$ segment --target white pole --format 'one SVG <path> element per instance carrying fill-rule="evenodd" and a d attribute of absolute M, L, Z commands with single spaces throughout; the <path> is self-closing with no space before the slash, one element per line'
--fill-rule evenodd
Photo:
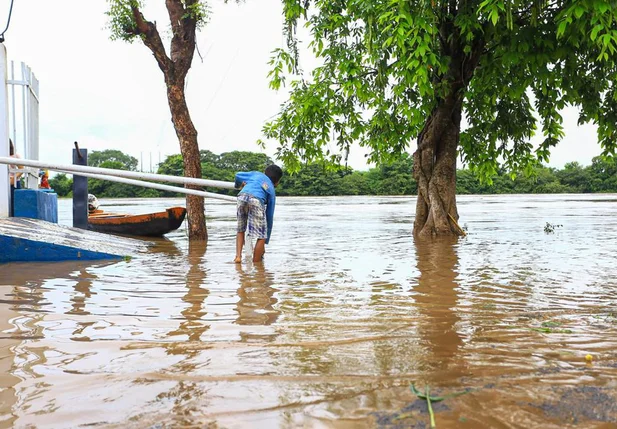
<path fill-rule="evenodd" d="M 28 67 L 29 74 L 28 83 L 28 93 L 30 100 L 30 113 L 29 117 L 30 123 L 30 145 L 31 151 L 30 159 L 39 160 L 39 104 L 38 97 L 35 95 L 37 90 L 36 87 L 36 78 L 30 67 Z"/>
<path fill-rule="evenodd" d="M 183 184 L 190 184 L 205 187 L 213 187 L 227 189 L 234 189 L 234 183 L 222 181 L 194 178 L 189 178 L 176 176 L 111 169 L 107 168 L 73 165 L 65 165 L 24 159 L 20 159 L 18 164 L 23 166 L 49 169 L 55 171 L 78 172 L 97 174 L 103 174 L 111 176 L 140 179 L 141 180 L 149 180 Z M 15 162 L 15 160 L 7 157 L 0 157 L 0 164 L 10 164 Z"/>
<path fill-rule="evenodd" d="M 27 106 L 28 102 L 27 93 L 27 88 L 26 84 L 21 86 L 22 94 L 22 106 L 23 114 L 22 118 L 23 122 L 23 135 L 22 139 L 24 144 L 24 151 L 21 156 L 23 156 L 26 158 L 30 158 L 29 146 L 28 143 L 29 139 L 28 134 Z M 21 65 L 21 81 L 25 83 L 25 73 L 24 69 L 26 64 L 22 62 Z M 18 143 L 14 142 L 16 153 L 17 151 L 17 144 Z"/>
<path fill-rule="evenodd" d="M 11 110 L 12 116 L 12 140 L 15 145 L 17 141 L 16 130 L 16 114 L 15 102 L 16 104 L 15 95 L 15 84 L 11 84 L 11 102 L 12 106 Z M 15 81 L 15 72 L 14 61 L 11 61 L 11 70 L 10 77 L 11 81 Z"/>
<path fill-rule="evenodd" d="M 27 117 L 28 127 L 28 138 L 27 143 L 28 147 L 29 159 L 38 160 L 39 156 L 38 140 L 38 136 L 35 135 L 35 130 L 38 134 L 38 125 L 34 122 L 38 121 L 38 101 L 33 95 L 33 90 L 32 86 L 33 82 L 33 73 L 29 66 L 25 66 L 26 75 L 25 78 L 27 85 L 25 86 L 26 94 L 28 101 Z M 28 189 L 38 189 L 39 180 L 38 171 L 36 175 L 28 174 L 26 180 Z"/>
<path fill-rule="evenodd" d="M 172 186 L 130 179 L 106 175 L 86 173 L 78 173 L 66 171 L 60 171 L 64 173 L 91 178 L 104 180 L 149 188 L 194 195 L 209 198 L 218 199 L 230 202 L 236 202 L 236 198 L 231 196 L 218 194 L 209 192 Z"/>
<path fill-rule="evenodd" d="M 0 156 L 9 159 L 9 129 L 8 106 L 7 75 L 7 62 L 6 49 L 4 44 L 0 43 Z M 4 164 L 0 164 L 0 218 L 9 216 L 10 210 L 10 192 L 8 172 L 8 164 L 11 162 Z"/>

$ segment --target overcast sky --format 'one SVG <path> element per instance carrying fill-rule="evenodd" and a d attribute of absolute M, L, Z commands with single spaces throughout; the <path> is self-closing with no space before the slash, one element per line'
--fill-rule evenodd
<path fill-rule="evenodd" d="M 16 0 L 10 27 L 5 36 L 9 59 L 26 62 L 39 78 L 41 89 L 40 124 L 40 160 L 69 164 L 74 140 L 90 150 L 119 149 L 143 160 L 145 169 L 149 169 L 151 152 L 153 165 L 166 155 L 180 152 L 170 117 L 162 74 L 150 52 L 140 41 L 130 44 L 119 41 L 111 42 L 106 25 L 107 2 L 103 0 Z M 284 44 L 280 0 L 248 0 L 240 5 L 213 0 L 211 22 L 198 36 L 198 46 L 204 58 L 203 63 L 196 54 L 188 79 L 187 96 L 192 117 L 198 131 L 200 148 L 217 153 L 234 150 L 260 151 L 255 142 L 262 137 L 261 128 L 266 120 L 276 114 L 286 95 L 268 89 L 268 62 L 272 50 Z M 573 110 L 564 111 L 565 139 L 553 152 L 551 165 L 561 167 L 564 163 L 575 160 L 587 165 L 600 152 L 594 126 L 576 127 L 577 113 Z M 162 0 L 144 0 L 150 8 L 145 11 L 146 18 L 157 21 L 159 31 L 166 31 L 168 25 Z M 366 168 L 363 151 L 358 148 L 350 154 L 349 163 L 354 168 Z M 10 0 L 0 0 L 0 27 L 4 27 Z M 272 141 L 265 151 L 272 156 L 277 146 Z"/>

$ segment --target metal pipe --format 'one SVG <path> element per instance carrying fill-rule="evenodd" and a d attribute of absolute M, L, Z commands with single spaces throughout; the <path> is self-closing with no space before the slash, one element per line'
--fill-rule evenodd
<path fill-rule="evenodd" d="M 24 150 L 23 155 L 26 159 L 30 157 L 29 148 L 29 143 L 28 145 L 29 140 L 27 126 L 28 122 L 27 109 L 27 98 L 26 96 L 27 86 L 22 86 L 21 91 L 22 89 L 22 101 L 23 137 L 22 139 L 24 143 Z M 21 68 L 22 78 L 24 78 L 25 74 L 24 70 L 25 64 L 21 61 Z M 17 143 L 13 143 L 15 144 L 15 149 L 17 152 Z"/>
<path fill-rule="evenodd" d="M 236 202 L 236 198 L 231 196 L 218 194 L 209 192 L 172 186 L 142 181 L 129 179 L 113 176 L 99 174 L 83 173 L 70 172 L 70 171 L 57 170 L 57 171 L 71 175 L 104 180 L 131 185 L 173 192 L 195 195 L 208 198 L 218 199 L 230 202 Z"/>
<path fill-rule="evenodd" d="M 8 68 L 5 44 L 0 43 L 0 156 L 6 159 L 13 159 L 9 157 L 9 137 L 10 133 L 9 128 L 9 98 L 8 89 L 6 84 Z M 9 161 L 6 165 L 0 164 L 0 218 L 4 217 L 8 217 L 11 211 L 11 203 L 9 181 L 8 166 L 10 163 Z"/>
<path fill-rule="evenodd" d="M 41 168 L 57 171 L 98 174 L 121 177 L 176 183 L 183 184 L 187 184 L 205 187 L 214 187 L 226 189 L 234 189 L 234 183 L 224 181 L 182 177 L 167 175 L 120 170 L 106 168 L 49 163 L 24 159 L 19 159 L 19 165 Z M 14 159 L 6 157 L 0 157 L 0 164 L 8 164 L 15 163 Z"/>
<path fill-rule="evenodd" d="M 11 109 L 12 115 L 12 125 L 13 129 L 12 138 L 13 144 L 16 145 L 17 144 L 16 131 L 16 124 L 15 93 L 15 85 L 11 83 L 11 94 L 12 94 L 11 98 L 12 110 Z M 15 72 L 14 61 L 11 61 L 11 79 L 15 79 Z M 10 81 L 6 83 L 10 83 Z"/>

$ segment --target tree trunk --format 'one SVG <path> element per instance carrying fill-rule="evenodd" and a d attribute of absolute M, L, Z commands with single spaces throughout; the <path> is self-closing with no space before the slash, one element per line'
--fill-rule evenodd
<path fill-rule="evenodd" d="M 167 88 L 168 101 L 174 126 L 180 145 L 184 165 L 185 177 L 198 178 L 202 177 L 201 163 L 197 137 L 197 132 L 191 119 L 186 102 L 184 91 L 184 80 L 180 82 L 168 83 Z M 207 240 L 208 236 L 207 232 L 204 207 L 204 201 L 203 197 L 191 195 L 186 195 L 186 201 L 188 224 L 189 240 Z M 196 185 L 185 185 L 186 188 L 197 189 L 201 189 Z"/>
<path fill-rule="evenodd" d="M 167 97 L 175 130 L 179 141 L 184 164 L 185 177 L 201 178 L 201 166 L 199 149 L 197 139 L 197 132 L 190 117 L 184 94 L 185 78 L 191 65 L 195 49 L 195 34 L 197 26 L 197 22 L 190 12 L 190 8 L 198 4 L 197 0 L 166 0 L 165 4 L 169 14 L 173 36 L 171 42 L 170 54 L 168 57 L 155 23 L 145 19 L 139 8 L 139 2 L 129 1 L 134 26 L 128 25 L 125 30 L 129 34 L 139 36 L 143 42 L 151 51 L 164 75 L 167 88 Z M 200 240 L 207 240 L 207 232 L 205 220 L 204 201 L 202 197 L 187 195 L 186 200 L 189 236 L 189 241 Z M 192 185 L 184 185 L 188 188 L 195 189 L 200 189 Z"/>
<path fill-rule="evenodd" d="M 440 236 L 457 236 L 465 234 L 458 225 L 458 215 L 456 203 L 456 165 L 457 149 L 460 138 L 460 126 L 462 110 L 462 91 L 453 89 L 451 95 L 439 101 L 427 120 L 423 129 L 418 138 L 418 147 L 414 155 L 413 175 L 418 185 L 418 194 L 414 227 L 414 236 L 420 238 L 428 238 Z"/>
<path fill-rule="evenodd" d="M 428 238 L 466 235 L 457 222 L 459 218 L 456 203 L 456 172 L 457 150 L 460 140 L 460 130 L 464 95 L 467 87 L 479 63 L 485 48 L 484 38 L 480 36 L 474 39 L 469 53 L 465 53 L 466 43 L 462 39 L 452 21 L 446 21 L 442 28 L 443 33 L 451 35 L 441 40 L 443 53 L 451 58 L 447 75 L 436 78 L 436 83 L 448 84 L 449 90 L 445 97 L 439 97 L 435 106 L 418 137 L 418 146 L 414 156 L 413 175 L 418 185 L 418 194 L 413 232 L 415 237 L 421 239 Z"/>

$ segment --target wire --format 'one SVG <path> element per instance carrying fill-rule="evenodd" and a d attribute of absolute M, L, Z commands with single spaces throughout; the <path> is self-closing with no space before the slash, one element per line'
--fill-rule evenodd
<path fill-rule="evenodd" d="M 216 97 L 219 91 L 223 85 L 235 60 L 240 50 L 240 46 L 238 46 L 235 53 L 228 66 L 223 77 L 215 91 L 215 92 L 204 112 L 204 115 L 208 112 Z"/>
<path fill-rule="evenodd" d="M 10 24 L 11 19 L 14 0 L 11 0 L 11 4 L 10 6 L 9 13 L 6 26 L 5 28 L 0 35 L 0 43 L 3 43 L 5 40 L 4 35 L 8 29 Z"/>

